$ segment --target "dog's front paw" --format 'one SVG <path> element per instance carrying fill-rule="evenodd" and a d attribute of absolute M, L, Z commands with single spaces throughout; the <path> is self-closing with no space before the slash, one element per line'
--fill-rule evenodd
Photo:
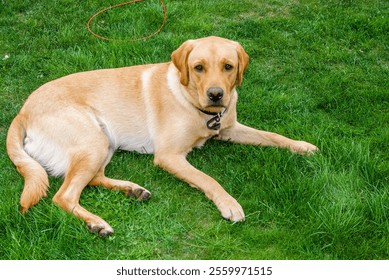
<path fill-rule="evenodd" d="M 303 155 L 309 155 L 314 153 L 318 151 L 319 149 L 314 145 L 304 141 L 294 141 L 289 147 L 290 151 L 294 153 L 297 153 Z"/>
<path fill-rule="evenodd" d="M 234 222 L 244 221 L 245 217 L 244 211 L 243 210 L 241 206 L 234 198 L 230 197 L 227 198 L 222 200 L 217 206 L 223 218 Z"/>

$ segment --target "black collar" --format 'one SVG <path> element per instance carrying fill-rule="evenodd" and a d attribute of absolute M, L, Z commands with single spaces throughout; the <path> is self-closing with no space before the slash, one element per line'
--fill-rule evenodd
<path fill-rule="evenodd" d="M 206 111 L 207 110 L 198 109 L 199 111 L 207 115 L 211 115 L 216 116 L 217 115 L 221 113 Z"/>
<path fill-rule="evenodd" d="M 221 126 L 221 124 L 220 122 L 222 117 L 226 111 L 226 109 L 224 109 L 220 112 L 219 113 L 206 111 L 201 109 L 199 109 L 199 111 L 207 115 L 210 115 L 215 116 L 209 120 L 206 124 L 208 128 L 208 129 L 215 130 L 219 130 Z"/>

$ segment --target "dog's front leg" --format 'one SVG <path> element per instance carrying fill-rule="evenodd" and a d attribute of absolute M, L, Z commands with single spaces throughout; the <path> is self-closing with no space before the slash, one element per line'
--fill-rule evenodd
<path fill-rule="evenodd" d="M 315 153 L 318 149 L 317 147 L 307 142 L 303 141 L 297 141 L 275 133 L 264 131 L 259 130 L 243 125 L 239 123 L 235 123 L 232 127 L 222 130 L 218 136 L 217 139 L 225 140 L 243 144 L 247 144 L 263 146 L 269 146 L 287 148 L 294 153 L 305 154 Z"/>
<path fill-rule="evenodd" d="M 242 208 L 238 202 L 224 190 L 222 186 L 215 180 L 209 176 L 195 168 L 187 161 L 184 155 L 176 155 L 168 154 L 160 155 L 156 154 L 155 156 L 154 163 L 179 178 L 186 182 L 190 185 L 204 192 L 206 196 L 214 202 L 224 218 L 233 221 L 243 221 L 245 216 Z"/>

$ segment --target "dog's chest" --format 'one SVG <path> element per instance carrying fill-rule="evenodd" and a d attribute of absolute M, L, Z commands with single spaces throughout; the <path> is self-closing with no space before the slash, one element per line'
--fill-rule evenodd
<path fill-rule="evenodd" d="M 200 139 L 199 139 L 195 142 L 193 146 L 195 147 L 193 148 L 201 148 L 206 142 L 209 138 L 202 138 Z"/>
<path fill-rule="evenodd" d="M 216 137 L 219 135 L 219 130 L 212 130 L 206 129 L 208 130 L 204 130 L 205 132 L 195 140 L 192 146 L 194 148 L 200 148 L 204 146 L 204 145 L 207 141 Z"/>

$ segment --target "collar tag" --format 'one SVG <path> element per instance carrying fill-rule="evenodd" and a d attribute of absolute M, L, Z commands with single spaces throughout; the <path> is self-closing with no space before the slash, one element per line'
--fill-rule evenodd
<path fill-rule="evenodd" d="M 207 125 L 208 129 L 215 130 L 219 130 L 221 126 L 220 120 L 221 116 L 221 115 L 219 112 L 217 115 L 210 119 L 207 123 Z"/>
<path fill-rule="evenodd" d="M 208 121 L 207 122 L 206 124 L 208 129 L 215 130 L 219 130 L 221 127 L 221 118 L 224 114 L 226 110 L 227 109 L 223 109 L 222 111 L 218 113 L 214 113 L 215 116 Z M 204 112 L 204 113 L 209 114 L 208 112 Z"/>
<path fill-rule="evenodd" d="M 209 112 L 204 110 L 198 109 L 203 113 L 208 115 L 212 115 L 215 116 L 211 118 L 206 124 L 208 129 L 215 130 L 219 130 L 221 127 L 221 117 L 223 116 L 227 109 L 225 107 L 221 112 L 217 113 L 213 112 Z"/>

